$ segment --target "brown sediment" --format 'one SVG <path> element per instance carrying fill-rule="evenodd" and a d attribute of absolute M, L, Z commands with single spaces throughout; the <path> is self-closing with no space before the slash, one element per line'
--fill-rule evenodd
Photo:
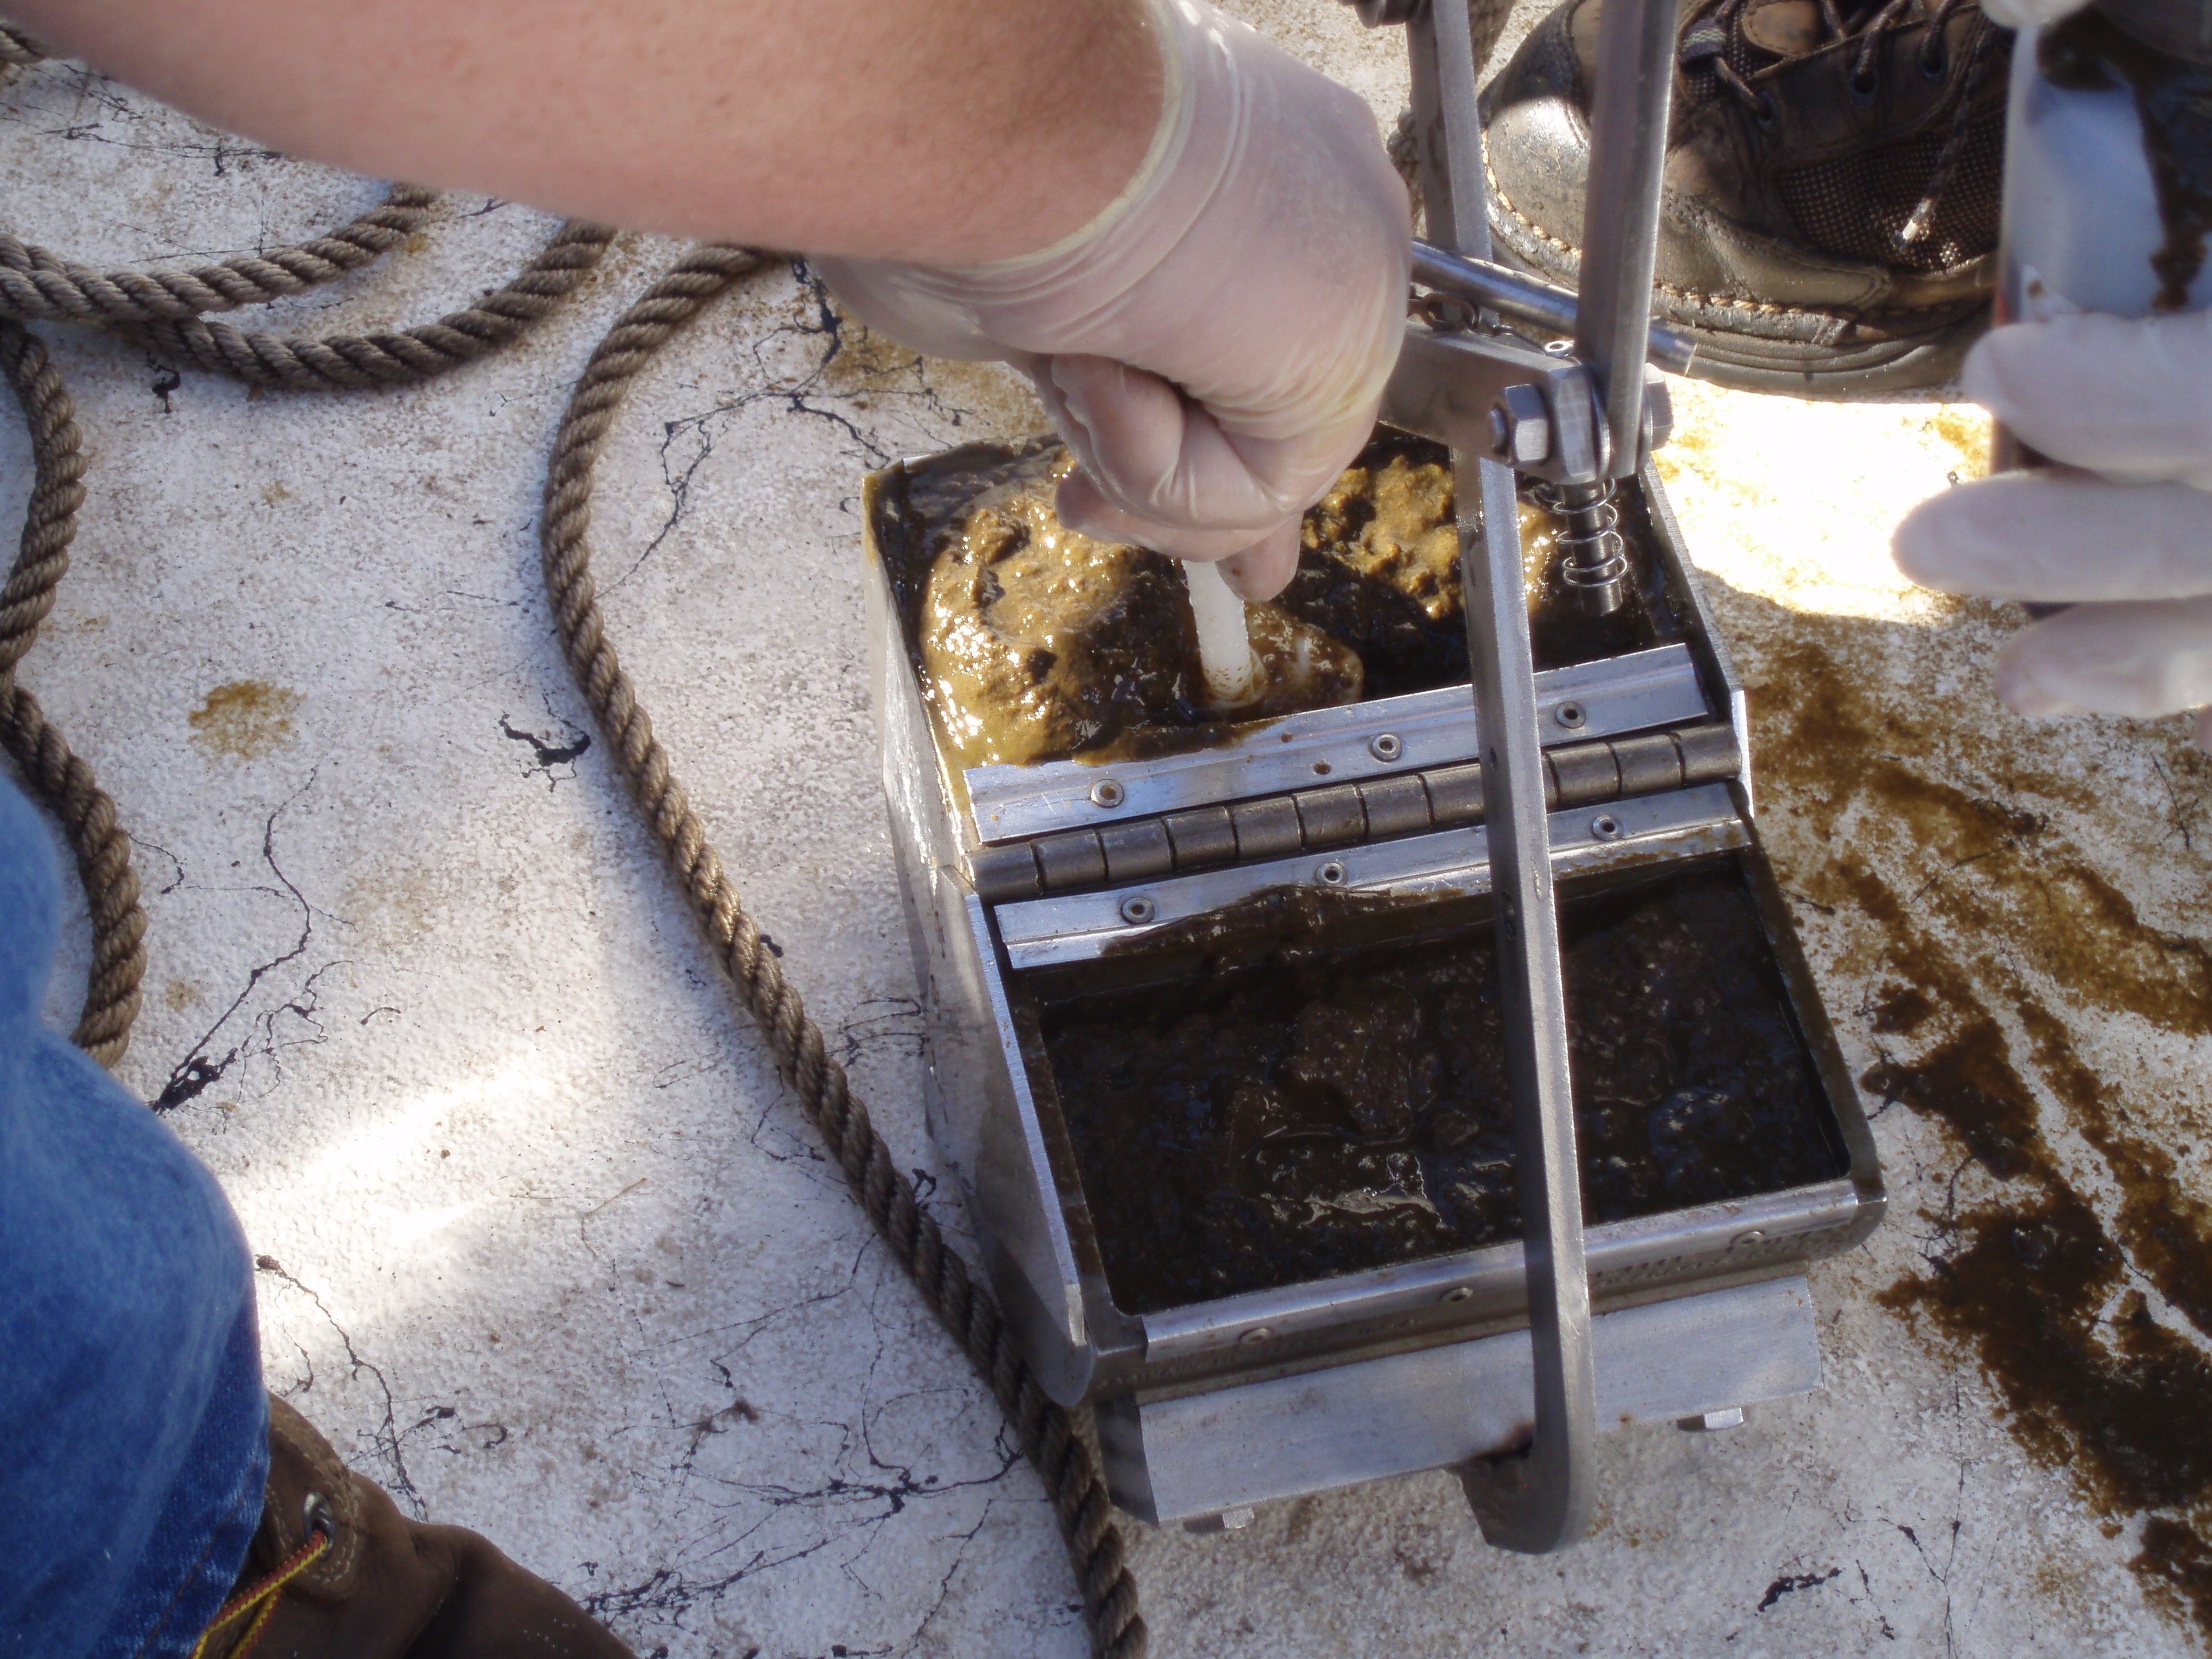
<path fill-rule="evenodd" d="M 1963 606 L 1945 631 L 1790 613 L 1715 583 L 1711 591 L 1746 669 L 1768 843 L 1783 884 L 1826 918 L 1814 937 L 1828 981 L 1861 980 L 1864 1027 L 1881 1057 L 1861 1079 L 1866 1089 L 1940 1126 L 1965 1157 L 1924 1216 L 1935 1233 L 1924 1270 L 1891 1285 L 1881 1299 L 1933 1344 L 1972 1356 L 1988 1376 L 2023 1447 L 2072 1479 L 2093 1511 L 2114 1524 L 2142 1516 L 2140 1550 L 2129 1563 L 2156 1601 L 2212 1628 L 2212 1214 L 2185 1163 L 2211 1126 L 2203 1089 L 2183 1099 L 2154 1085 L 2129 1030 L 2178 1048 L 2212 1038 L 2212 904 L 2192 896 L 2184 912 L 2192 928 L 2157 925 L 2113 877 L 2124 871 L 2138 884 L 2179 861 L 2190 895 L 2208 887 L 2185 814 L 2144 799 L 2132 818 L 2109 773 L 2064 763 L 2065 743 L 1999 711 L 1977 678 L 1960 689 L 1958 671 L 2014 623 L 1994 606 Z M 2160 778 L 2203 775 L 2179 730 L 2136 726 L 2112 742 L 2149 748 Z"/>
<path fill-rule="evenodd" d="M 1305 520 L 1298 573 L 1275 602 L 1247 607 L 1262 691 L 1231 714 L 1206 706 L 1185 591 L 1176 562 L 1137 548 L 1100 543 L 1067 530 L 1052 511 L 1053 489 L 1073 463 L 1060 445 L 1041 441 L 1017 452 L 975 446 L 921 464 L 907 477 L 898 523 L 879 539 L 918 671 L 947 745 L 962 765 L 1145 757 L 1231 740 L 1234 725 L 1341 702 L 1465 683 L 1468 659 L 1450 473 L 1445 452 L 1423 440 L 1382 433 Z M 1552 580 L 1558 525 L 1540 506 L 1523 502 L 1522 529 L 1536 665 L 1547 668 L 1643 647 L 1678 631 L 1652 621 L 1641 591 L 1620 613 L 1588 618 Z"/>
<path fill-rule="evenodd" d="M 1447 939 L 1346 950 L 1315 949 L 1316 933 L 1341 910 L 1286 905 L 1179 941 L 1178 948 L 1249 947 L 1255 932 L 1277 929 L 1285 948 L 1270 962 L 1046 1005 L 1042 1029 L 1116 1304 L 1139 1312 L 1471 1248 L 1517 1236 L 1520 1218 L 1492 932 L 1485 925 Z M 1839 1176 L 1847 1166 L 1747 894 L 1732 870 L 1685 874 L 1568 905 L 1564 954 L 1585 1208 L 1594 1224 L 1785 1188 Z"/>

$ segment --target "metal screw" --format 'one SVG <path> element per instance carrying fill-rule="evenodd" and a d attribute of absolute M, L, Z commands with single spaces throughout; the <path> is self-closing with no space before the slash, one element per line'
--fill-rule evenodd
<path fill-rule="evenodd" d="M 1212 1514 L 1188 1518 L 1181 1524 L 1187 1533 L 1201 1535 L 1245 1528 L 1251 1524 L 1255 1517 L 1255 1510 L 1249 1507 L 1240 1507 Z"/>
<path fill-rule="evenodd" d="M 1394 762 L 1401 758 L 1404 747 L 1399 737 L 1393 733 L 1386 732 L 1376 735 L 1369 744 L 1370 751 L 1376 759 L 1385 762 Z"/>
<path fill-rule="evenodd" d="M 1121 783 L 1108 777 L 1094 784 L 1090 792 L 1090 799 L 1098 806 L 1109 809 L 1120 806 L 1126 800 L 1126 790 Z"/>
<path fill-rule="evenodd" d="M 1554 709 L 1554 719 L 1561 726 L 1570 729 L 1579 729 L 1585 725 L 1587 716 L 1583 706 L 1577 702 L 1570 701 L 1559 703 Z"/>
<path fill-rule="evenodd" d="M 1154 902 L 1148 897 L 1140 895 L 1126 897 L 1119 906 L 1120 915 L 1126 922 L 1133 925 L 1143 925 L 1152 921 L 1156 913 Z"/>
<path fill-rule="evenodd" d="M 1618 839 L 1622 832 L 1622 827 L 1619 820 L 1611 814 L 1600 814 L 1591 821 L 1590 829 L 1592 834 L 1600 840 L 1609 841 Z"/>
<path fill-rule="evenodd" d="M 1455 1304 L 1463 1303 L 1470 1299 L 1474 1293 L 1470 1286 L 1461 1285 L 1454 1288 L 1445 1293 L 1442 1300 L 1448 1304 Z"/>
<path fill-rule="evenodd" d="M 1334 886 L 1341 886 L 1346 881 L 1346 870 L 1340 862 L 1330 861 L 1321 866 L 1316 872 L 1316 879 L 1324 884 Z"/>
<path fill-rule="evenodd" d="M 1746 1419 L 1742 1407 L 1734 1407 L 1677 1419 L 1677 1426 L 1685 1431 L 1699 1432 L 1716 1431 L 1741 1426 Z"/>
<path fill-rule="evenodd" d="M 1270 1340 L 1273 1334 L 1271 1328 L 1262 1325 L 1249 1328 L 1239 1336 L 1238 1341 L 1243 1344 L 1255 1344 Z"/>

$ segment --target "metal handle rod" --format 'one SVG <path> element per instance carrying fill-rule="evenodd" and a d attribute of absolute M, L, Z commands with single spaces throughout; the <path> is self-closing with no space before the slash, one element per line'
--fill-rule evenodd
<path fill-rule="evenodd" d="M 1578 296 L 1574 290 L 1548 283 L 1492 261 L 1473 258 L 1418 240 L 1414 241 L 1412 273 L 1416 281 L 1426 287 L 1571 339 L 1578 327 Z M 1648 362 L 1675 374 L 1687 373 L 1697 348 L 1692 336 L 1656 321 L 1649 326 Z"/>
<path fill-rule="evenodd" d="M 1607 441 L 1603 472 L 1611 478 L 1632 476 L 1641 461 L 1644 381 L 1663 169 L 1680 11 L 1676 0 L 1607 0 L 1600 27 L 1575 339 L 1577 356 L 1590 368 L 1601 401 Z"/>
<path fill-rule="evenodd" d="M 1595 1389 L 1587 1274 L 1559 945 L 1515 477 L 1511 468 L 1455 447 L 1452 453 L 1474 696 L 1483 754 L 1509 1083 L 1514 1109 L 1534 1368 L 1534 1437 L 1526 1455 L 1470 1462 L 1460 1471 L 1470 1506 L 1492 1545 L 1534 1554 L 1569 1547 L 1586 1532 L 1594 1498 Z M 1472 39 L 1464 0 L 1431 0 L 1408 22 L 1417 131 L 1431 234 L 1454 252 L 1480 260 L 1491 252 Z"/>

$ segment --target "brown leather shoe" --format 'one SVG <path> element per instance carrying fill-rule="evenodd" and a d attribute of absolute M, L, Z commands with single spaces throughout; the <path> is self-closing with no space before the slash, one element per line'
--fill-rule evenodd
<path fill-rule="evenodd" d="M 478 1534 L 459 1528 L 419 1524 L 404 1518 L 382 1488 L 347 1469 L 328 1443 L 290 1405 L 270 1398 L 270 1466 L 264 1516 L 235 1592 L 204 1640 L 198 1659 L 635 1659 L 631 1650 L 556 1588 L 523 1571 Z"/>
<path fill-rule="evenodd" d="M 1986 323 L 1994 274 L 2009 39 L 1969 0 L 1687 0 L 1682 15 L 1657 264 L 1656 313 L 1697 336 L 1701 350 L 1692 374 L 1729 386 L 1836 398 L 1941 384 Z M 1501 258 L 1571 285 L 1577 274 L 1589 137 L 1588 112 L 1602 0 L 1568 0 L 1533 33 L 1483 94 L 1494 238 Z"/>

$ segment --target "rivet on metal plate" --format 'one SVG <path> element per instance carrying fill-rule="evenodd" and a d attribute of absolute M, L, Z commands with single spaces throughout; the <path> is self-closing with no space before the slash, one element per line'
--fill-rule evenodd
<path fill-rule="evenodd" d="M 1580 729 L 1586 722 L 1586 711 L 1582 704 L 1573 700 L 1559 703 L 1554 709 L 1554 719 L 1561 726 L 1570 729 Z"/>
<path fill-rule="evenodd" d="M 1148 897 L 1140 895 L 1126 897 L 1119 906 L 1120 914 L 1124 921 L 1132 925 L 1143 925 L 1152 921 L 1156 913 L 1154 902 Z"/>
<path fill-rule="evenodd" d="M 1600 840 L 1609 841 L 1618 839 L 1622 833 L 1622 827 L 1618 818 L 1608 813 L 1602 813 L 1593 818 L 1590 826 L 1591 834 Z"/>
<path fill-rule="evenodd" d="M 1472 1287 L 1462 1285 L 1455 1287 L 1444 1294 L 1441 1300 L 1448 1304 L 1455 1304 L 1462 1303 L 1471 1298 L 1474 1293 Z"/>
<path fill-rule="evenodd" d="M 1347 878 L 1346 868 L 1342 863 L 1332 860 L 1319 866 L 1316 872 L 1316 879 L 1325 885 L 1336 886 L 1343 885 Z"/>
<path fill-rule="evenodd" d="M 1089 793 L 1090 799 L 1098 806 L 1109 809 L 1120 806 L 1126 799 L 1126 791 L 1123 785 L 1113 779 L 1108 777 L 1095 783 Z"/>
<path fill-rule="evenodd" d="M 1243 1344 L 1255 1344 L 1270 1340 L 1273 1334 L 1270 1327 L 1263 1325 L 1251 1328 L 1240 1334 L 1238 1341 Z"/>
<path fill-rule="evenodd" d="M 1395 762 L 1401 757 L 1403 747 L 1401 738 L 1395 733 L 1385 732 L 1376 735 L 1370 741 L 1369 745 L 1370 751 L 1376 759 L 1386 762 Z"/>

